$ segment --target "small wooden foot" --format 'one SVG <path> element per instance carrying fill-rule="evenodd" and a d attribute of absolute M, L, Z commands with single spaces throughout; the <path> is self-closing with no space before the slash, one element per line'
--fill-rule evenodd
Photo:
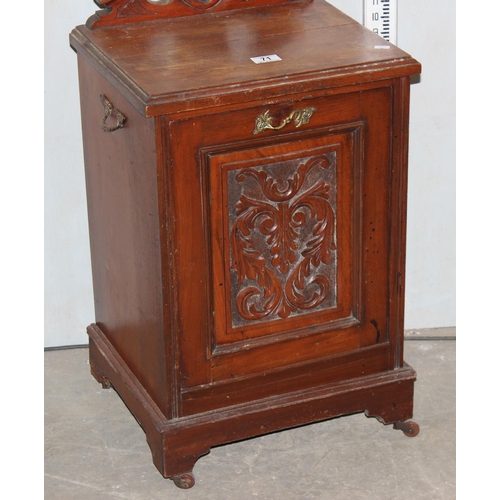
<path fill-rule="evenodd" d="M 174 482 L 176 486 L 182 489 L 188 489 L 193 487 L 195 483 L 195 479 L 193 474 L 191 473 L 186 473 L 184 474 L 183 474 L 171 477 L 171 478 Z"/>
<path fill-rule="evenodd" d="M 102 386 L 103 389 L 109 389 L 111 386 L 109 379 L 102 375 L 94 368 L 92 364 L 90 366 L 91 374 Z"/>
<path fill-rule="evenodd" d="M 394 429 L 401 430 L 406 436 L 410 437 L 414 437 L 418 435 L 419 431 L 419 425 L 415 422 L 411 420 L 406 420 L 408 421 L 399 421 L 394 423 L 393 426 Z"/>

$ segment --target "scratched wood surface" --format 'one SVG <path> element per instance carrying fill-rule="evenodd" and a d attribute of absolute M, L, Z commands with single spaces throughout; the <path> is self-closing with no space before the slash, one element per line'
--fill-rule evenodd
<path fill-rule="evenodd" d="M 293 91 L 320 89 L 352 83 L 418 72 L 418 63 L 402 50 L 390 44 L 390 49 L 380 49 L 375 47 L 389 44 L 323 0 L 317 0 L 313 3 L 294 3 L 235 11 L 230 14 L 219 13 L 93 30 L 80 25 L 72 32 L 71 44 L 100 71 L 106 72 L 132 99 L 143 113 L 150 115 L 199 105 L 198 100 L 205 104 L 242 103 L 252 96 L 269 98 Z M 277 54 L 282 61 L 260 64 L 255 64 L 250 58 Z"/>

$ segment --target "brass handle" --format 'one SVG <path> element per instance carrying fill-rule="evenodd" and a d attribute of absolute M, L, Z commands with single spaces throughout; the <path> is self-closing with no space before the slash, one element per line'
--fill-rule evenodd
<path fill-rule="evenodd" d="M 306 107 L 308 108 L 299 109 L 292 111 L 289 116 L 284 119 L 277 125 L 272 125 L 273 118 L 269 116 L 270 110 L 266 111 L 255 119 L 255 128 L 252 134 L 257 134 L 267 129 L 278 130 L 282 129 L 293 120 L 295 127 L 297 128 L 304 124 L 309 123 L 311 116 L 318 109 L 315 107 Z"/>
<path fill-rule="evenodd" d="M 106 97 L 105 95 L 101 94 L 100 99 L 104 107 L 104 111 L 105 115 L 101 122 L 101 129 L 105 132 L 112 132 L 117 130 L 123 128 L 126 117 L 117 109 L 116 109 Z M 116 125 L 112 126 L 109 126 L 106 124 L 107 118 L 114 115 L 116 119 Z"/>

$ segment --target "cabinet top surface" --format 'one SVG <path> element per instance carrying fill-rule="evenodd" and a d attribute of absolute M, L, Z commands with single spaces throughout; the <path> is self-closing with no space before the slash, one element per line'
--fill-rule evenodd
<path fill-rule="evenodd" d="M 214 89 L 245 89 L 246 93 L 256 83 L 271 85 L 289 84 L 305 79 L 323 78 L 332 73 L 352 74 L 385 68 L 393 71 L 392 77 L 402 76 L 400 68 L 406 67 L 405 74 L 419 73 L 419 64 L 406 53 L 373 33 L 323 0 L 307 3 L 290 3 L 272 6 L 146 22 L 92 30 L 80 25 L 70 35 L 71 44 L 77 52 L 92 61 L 97 62 L 101 72 L 110 72 L 134 93 L 140 95 L 143 102 L 153 104 L 155 99 L 166 100 L 181 96 L 186 99 L 194 94 L 214 92 Z M 257 63 L 251 59 L 272 56 L 276 61 Z"/>

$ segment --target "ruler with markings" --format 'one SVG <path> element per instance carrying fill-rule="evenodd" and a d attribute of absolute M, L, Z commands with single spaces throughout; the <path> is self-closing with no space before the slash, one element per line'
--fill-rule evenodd
<path fill-rule="evenodd" d="M 396 44 L 397 40 L 397 0 L 364 0 L 364 25 L 390 43 Z"/>

